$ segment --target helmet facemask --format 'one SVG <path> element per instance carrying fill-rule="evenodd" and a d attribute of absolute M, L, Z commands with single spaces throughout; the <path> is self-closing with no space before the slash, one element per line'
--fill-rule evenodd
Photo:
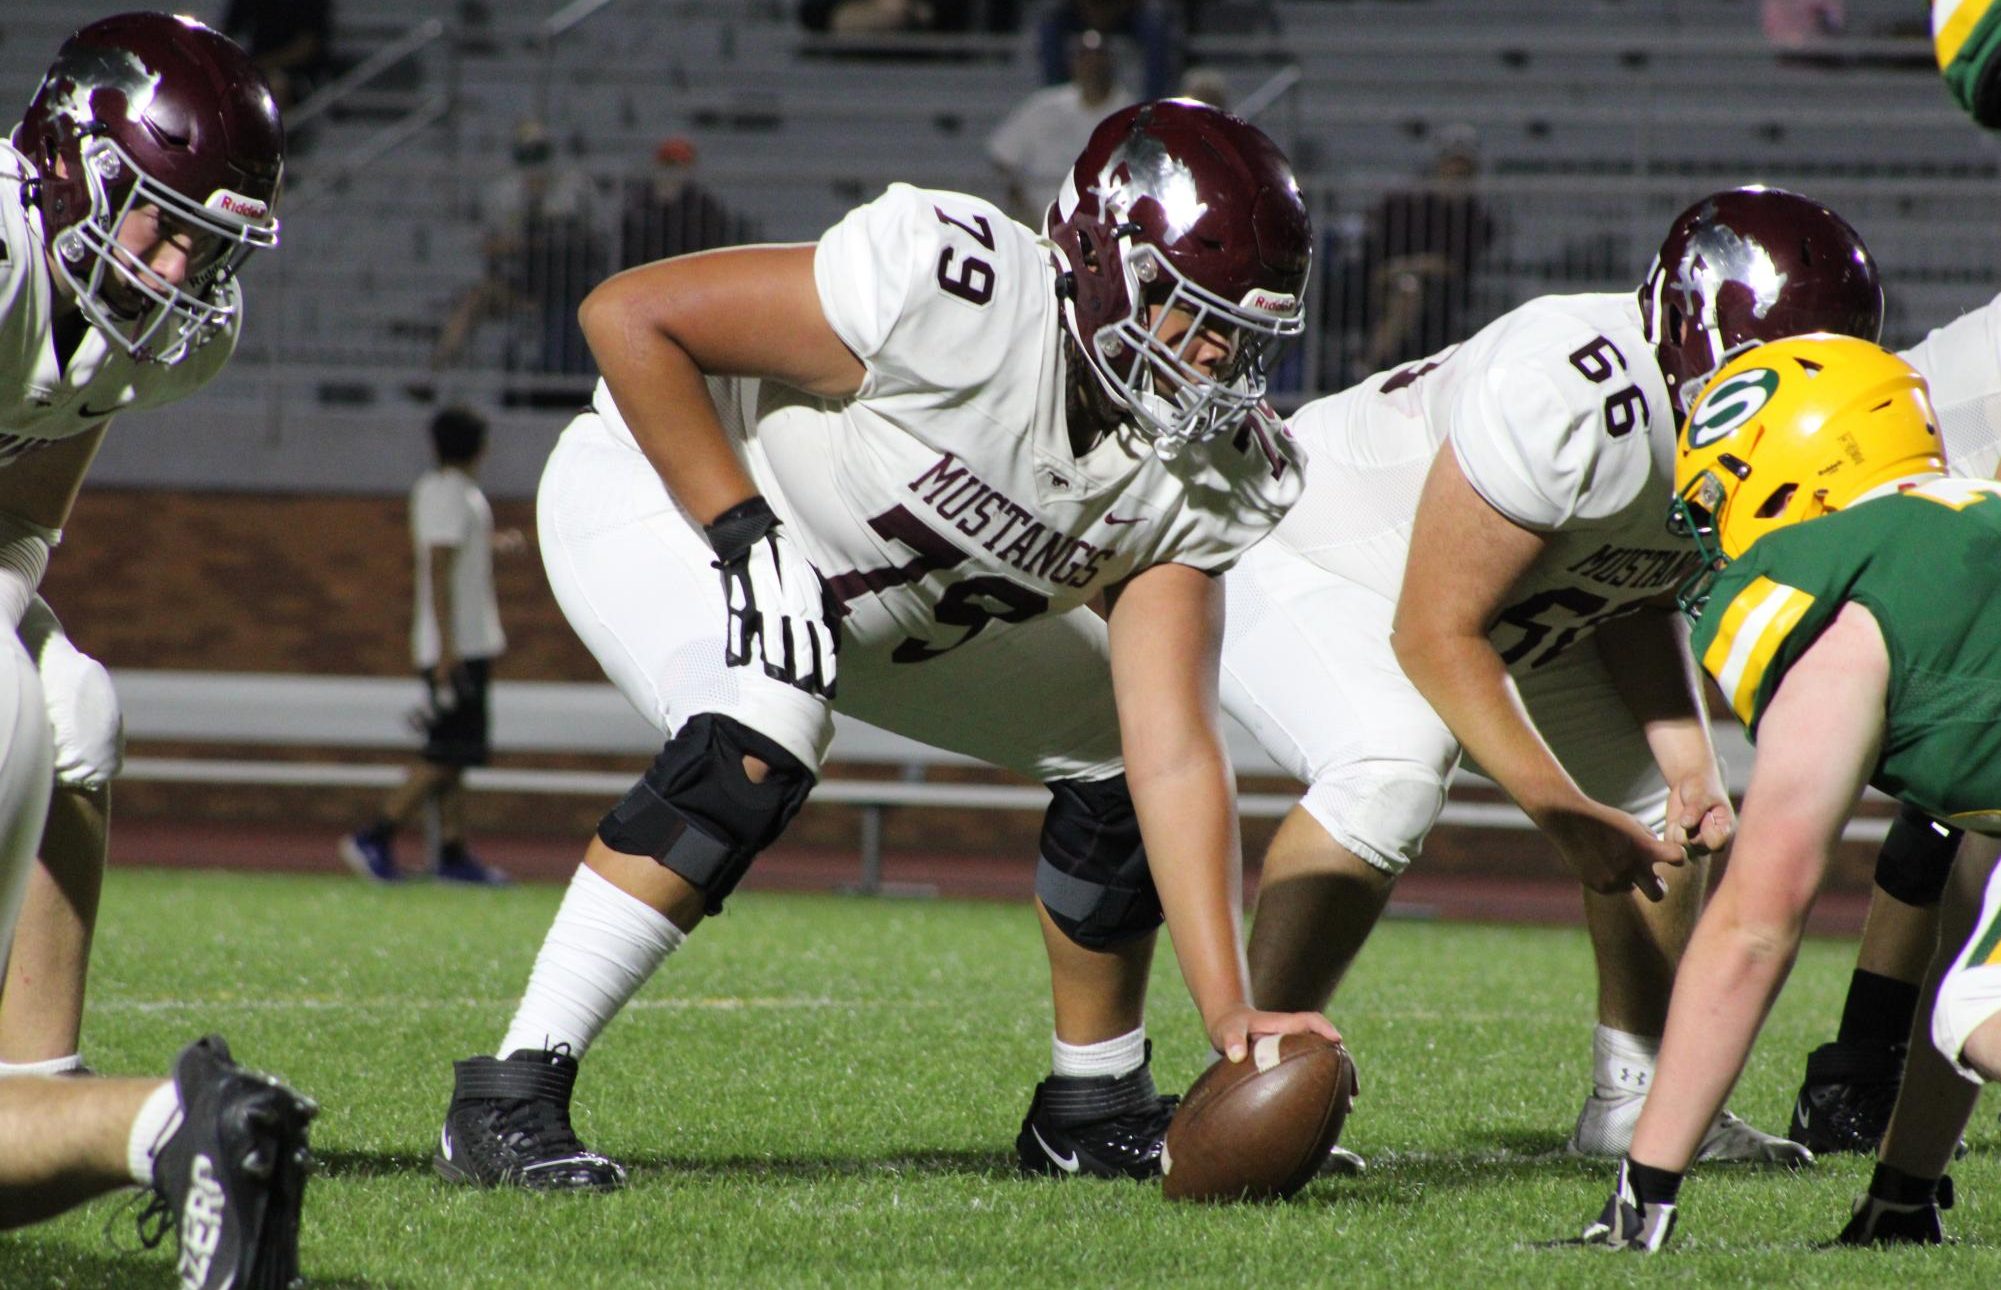
<path fill-rule="evenodd" d="M 1280 342 L 1303 331 L 1304 318 L 1295 298 L 1283 302 L 1291 308 L 1260 307 L 1259 298 L 1271 293 L 1252 292 L 1250 303 L 1231 302 L 1185 277 L 1167 258 L 1121 229 L 1116 245 L 1130 303 L 1125 315 L 1097 328 L 1087 349 L 1088 360 L 1109 393 L 1125 408 L 1161 457 L 1173 459 L 1188 445 L 1234 429 L 1248 417 L 1258 414 L 1267 389 L 1267 374 Z M 1222 346 L 1228 354 L 1205 372 L 1193 356 L 1206 344 Z"/>
<path fill-rule="evenodd" d="M 277 245 L 278 229 L 266 203 L 224 190 L 215 193 L 204 206 L 147 175 L 115 140 L 101 134 L 81 139 L 78 155 L 89 194 L 89 213 L 54 234 L 52 259 L 60 279 L 73 294 L 85 317 L 112 342 L 139 360 L 172 364 L 231 322 L 237 308 L 222 289 L 253 250 Z M 118 240 L 127 220 L 149 207 L 156 208 L 163 233 L 179 231 L 191 238 L 187 271 L 178 285 L 161 276 Z M 115 298 L 120 291 L 138 296 L 137 310 L 121 306 Z"/>
<path fill-rule="evenodd" d="M 1727 568 L 1732 558 L 1724 552 L 1720 538 L 1721 520 L 1734 490 L 1712 469 L 1697 474 L 1671 503 L 1667 527 L 1671 535 L 1692 542 L 1702 565 L 1679 586 L 1676 592 L 1676 606 L 1692 620 L 1700 616 L 1716 578 Z M 1749 476 L 1750 467 L 1734 456 L 1723 454 L 1716 463 L 1741 481 Z"/>

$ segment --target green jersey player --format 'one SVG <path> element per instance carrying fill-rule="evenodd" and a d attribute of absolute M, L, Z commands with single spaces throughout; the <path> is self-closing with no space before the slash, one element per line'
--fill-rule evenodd
<path fill-rule="evenodd" d="M 1872 784 L 1942 820 L 1981 832 L 2001 832 L 2001 774 L 1993 754 L 2001 689 L 2001 610 L 1989 571 L 2001 568 L 2001 485 L 1946 477 L 1936 418 L 1922 377 L 1905 362 L 1859 340 L 1813 335 L 1769 344 L 1733 359 L 1694 405 L 1678 446 L 1672 526 L 1691 534 L 1708 561 L 1681 599 L 1695 622 L 1693 650 L 1759 744 L 1731 865 L 1696 930 L 1677 977 L 1656 1078 L 1613 1194 L 1583 1240 L 1625 1249 L 1658 1250 L 1674 1228 L 1678 1190 L 1702 1132 L 1740 1074 L 1753 1041 L 1790 967 L 1836 840 L 1863 785 Z M 1915 1054 L 1870 1187 L 1841 1236 L 1847 1244 L 1940 1240 L 1941 1179 L 1972 1106 L 1972 1089 L 1934 1052 Z M 1946 930 L 1948 954 L 1965 940 L 1972 876 L 1960 874 Z"/>

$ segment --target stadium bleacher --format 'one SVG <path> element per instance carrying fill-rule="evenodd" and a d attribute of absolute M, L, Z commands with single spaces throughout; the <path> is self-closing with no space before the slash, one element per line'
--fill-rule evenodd
<path fill-rule="evenodd" d="M 539 406 L 503 408 L 490 484 L 499 495 L 527 494 L 562 406 L 588 379 L 534 371 L 531 317 L 487 327 L 453 371 L 430 372 L 429 350 L 454 297 L 481 274 L 476 211 L 480 195 L 507 167 L 508 137 L 522 116 L 546 118 L 562 159 L 607 193 L 671 133 L 701 149 L 700 179 L 775 239 L 807 239 L 894 179 L 996 195 L 983 140 L 1035 80 L 1030 34 L 851 39 L 805 33 L 784 3 L 678 0 L 534 6 L 344 0 L 336 8 L 340 58 L 350 67 L 435 20 L 444 31 L 321 113 L 290 169 L 284 248 L 250 271 L 252 327 L 227 383 L 156 417 L 183 448 L 172 460 L 114 436 L 92 478 L 116 484 L 285 488 L 306 458 L 336 441 L 349 488 L 396 490 L 401 461 L 372 447 L 421 416 L 426 394 Z M 1996 292 L 2001 239 L 1986 212 L 2001 170 L 1993 140 L 1968 128 L 1942 92 L 1903 4 L 1849 3 L 1849 35 L 1824 59 L 1786 58 L 1763 41 L 1754 7 L 1713 0 L 1591 0 L 1463 5 L 1411 0 L 1284 0 L 1258 7 L 1274 21 L 1191 35 L 1187 62 L 1219 68 L 1239 101 L 1294 70 L 1298 78 L 1258 118 L 1293 154 L 1327 241 L 1322 261 L 1331 279 L 1375 199 L 1422 168 L 1442 130 L 1476 128 L 1484 167 L 1479 189 L 1498 231 L 1472 295 L 1476 322 L 1537 293 L 1621 288 L 1637 280 L 1667 219 L 1702 191 L 1753 180 L 1799 188 L 1842 210 L 1872 242 L 1890 290 L 1889 342 L 1901 345 Z M 93 7 L 54 0 L 15 0 L 0 21 L 0 76 L 31 84 L 46 50 Z M 1332 338 L 1313 336 L 1284 399 L 1294 403 L 1339 382 Z"/>

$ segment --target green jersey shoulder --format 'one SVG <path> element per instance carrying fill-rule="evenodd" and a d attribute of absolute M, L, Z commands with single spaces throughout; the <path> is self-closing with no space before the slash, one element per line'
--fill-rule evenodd
<path fill-rule="evenodd" d="M 1752 735 L 1786 673 L 1848 602 L 1868 608 L 1886 641 L 1891 671 L 1883 746 L 1872 784 L 1941 818 L 1986 831 L 2001 829 L 2001 485 L 1987 481 L 1944 478 L 1765 536 L 1719 576 L 1694 631 L 1694 652 Z"/>

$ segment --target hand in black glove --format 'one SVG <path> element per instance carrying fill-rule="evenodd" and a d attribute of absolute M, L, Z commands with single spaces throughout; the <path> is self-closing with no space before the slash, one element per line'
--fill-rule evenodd
<path fill-rule="evenodd" d="M 725 663 L 734 667 L 760 662 L 766 674 L 806 692 L 830 699 L 835 697 L 839 618 L 830 608 L 819 571 L 786 540 L 781 523 L 761 496 L 755 496 L 719 515 L 704 531 L 716 555 L 728 611 Z"/>

